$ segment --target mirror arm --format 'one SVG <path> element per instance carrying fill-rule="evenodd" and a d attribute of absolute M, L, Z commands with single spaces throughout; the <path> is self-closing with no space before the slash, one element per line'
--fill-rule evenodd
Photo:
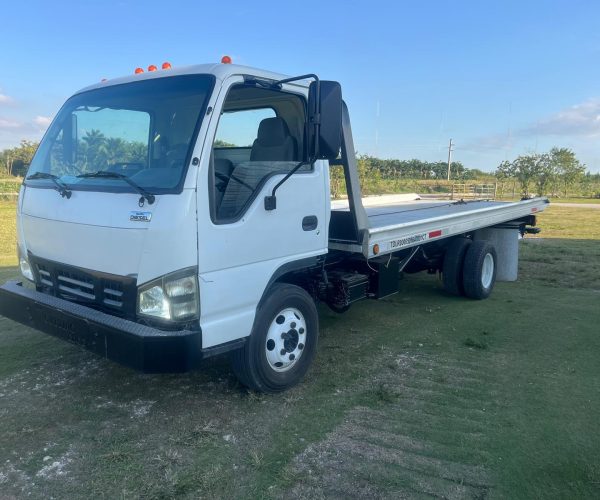
<path fill-rule="evenodd" d="M 283 177 L 274 187 L 270 196 L 265 196 L 264 201 L 265 210 L 270 211 L 276 209 L 276 190 L 284 183 L 305 164 L 313 164 L 318 157 L 319 141 L 318 142 L 320 123 L 320 109 L 317 109 L 312 117 L 310 124 L 315 127 L 315 136 L 318 140 L 315 140 L 315 150 L 309 153 L 310 155 L 309 160 L 300 162 Z M 316 74 L 307 74 L 288 78 L 274 82 L 274 86 L 281 87 L 282 84 L 300 80 L 313 79 L 317 84 L 315 100 L 317 107 L 320 100 L 320 80 Z"/>
<path fill-rule="evenodd" d="M 297 77 L 292 77 L 276 81 L 273 85 L 281 85 L 285 83 L 290 83 L 294 81 L 302 80 L 307 79 L 314 79 L 315 81 L 319 81 L 318 75 L 314 74 L 304 74 L 306 75 L 295 76 Z"/>

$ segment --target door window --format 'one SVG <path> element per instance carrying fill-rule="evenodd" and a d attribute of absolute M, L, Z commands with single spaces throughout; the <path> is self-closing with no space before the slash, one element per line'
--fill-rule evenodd
<path fill-rule="evenodd" d="M 214 144 L 214 148 L 246 148 L 251 149 L 253 143 L 257 136 L 260 123 L 263 119 L 276 117 L 275 111 L 271 108 L 261 108 L 257 109 L 230 111 L 223 113 L 219 122 L 219 126 Z"/>
<path fill-rule="evenodd" d="M 224 105 L 224 111 L 220 118 L 213 146 L 211 189 L 211 210 L 213 221 L 217 223 L 226 223 L 238 220 L 257 196 L 269 178 L 278 174 L 286 174 L 302 160 L 305 119 L 305 108 L 304 99 L 297 95 L 269 89 L 261 89 L 254 86 L 241 85 L 231 88 Z M 301 167 L 300 171 L 310 170 L 311 166 Z"/>

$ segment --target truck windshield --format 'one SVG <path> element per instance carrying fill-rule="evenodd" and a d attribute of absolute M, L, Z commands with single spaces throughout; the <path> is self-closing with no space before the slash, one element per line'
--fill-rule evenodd
<path fill-rule="evenodd" d="M 86 91 L 74 96 L 66 102 L 51 125 L 40 145 L 27 174 L 26 185 L 38 187 L 55 187 L 48 177 L 36 173 L 50 174 L 69 189 L 97 191 L 134 191 L 130 184 L 120 181 L 119 176 L 126 176 L 147 192 L 159 194 L 177 192 L 181 190 L 197 132 L 215 79 L 208 75 L 183 75 L 145 80 Z M 86 175 L 97 172 L 115 173 L 120 175 Z"/>

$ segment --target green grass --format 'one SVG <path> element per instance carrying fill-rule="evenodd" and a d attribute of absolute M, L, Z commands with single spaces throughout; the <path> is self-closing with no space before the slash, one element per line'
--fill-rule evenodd
<path fill-rule="evenodd" d="M 539 217 L 545 238 L 522 241 L 519 283 L 499 283 L 490 300 L 472 301 L 446 295 L 435 276 L 411 275 L 400 282 L 400 294 L 380 301 L 358 303 L 342 316 L 320 307 L 321 337 L 317 360 L 304 383 L 284 394 L 269 397 L 248 392 L 235 381 L 225 359 L 214 360 L 203 370 L 183 375 L 144 375 L 130 371 L 70 345 L 0 318 L 0 496 L 42 498 L 173 498 L 367 497 L 524 498 L 595 498 L 600 494 L 600 437 L 598 430 L 600 375 L 598 325 L 600 321 L 600 246 L 588 210 L 551 208 Z M 14 259 L 14 230 L 6 229 L 14 214 L 0 205 L 0 226 L 10 240 L 3 258 Z M 0 281 L 17 273 L 15 266 L 0 269 Z M 566 234 L 578 239 L 558 239 L 562 227 L 575 228 Z"/>
<path fill-rule="evenodd" d="M 18 193 L 22 180 L 21 178 L 10 177 L 12 178 L 0 178 L 0 193 Z"/>
<path fill-rule="evenodd" d="M 16 245 L 16 202 L 0 201 L 0 268 L 7 266 L 13 266 L 17 265 Z"/>
<path fill-rule="evenodd" d="M 589 204 L 600 204 L 600 198 L 573 197 L 565 198 L 559 198 L 561 197 L 553 198 L 551 196 L 550 201 L 554 203 L 566 203 Z"/>
<path fill-rule="evenodd" d="M 600 209 L 594 208 L 587 208 L 554 206 L 551 204 L 545 211 L 538 215 L 538 226 L 542 228 L 542 232 L 539 236 L 543 238 L 578 239 L 585 239 L 600 240 Z"/>

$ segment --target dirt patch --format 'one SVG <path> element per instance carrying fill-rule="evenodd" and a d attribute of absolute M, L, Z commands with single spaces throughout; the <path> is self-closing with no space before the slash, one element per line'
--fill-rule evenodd
<path fill-rule="evenodd" d="M 375 388 L 368 392 L 367 406 L 358 406 L 351 409 L 340 424 L 321 441 L 310 445 L 292 461 L 288 471 L 292 479 L 290 488 L 282 494 L 282 498 L 306 497 L 311 498 L 412 498 L 416 496 L 431 496 L 443 498 L 485 498 L 492 487 L 491 475 L 487 467 L 481 432 L 476 432 L 486 418 L 477 405 L 465 406 L 462 396 L 457 395 L 450 404 L 429 404 L 436 394 L 423 388 L 435 385 L 431 375 L 445 371 L 451 376 L 454 367 L 436 363 L 435 357 L 401 355 L 395 357 L 396 369 L 379 374 L 367 384 Z M 454 443 L 425 437 L 422 428 L 445 426 L 454 433 Z M 407 377 L 411 382 L 420 381 L 418 391 L 406 387 Z M 469 445 L 470 451 L 464 454 L 464 445 Z"/>

